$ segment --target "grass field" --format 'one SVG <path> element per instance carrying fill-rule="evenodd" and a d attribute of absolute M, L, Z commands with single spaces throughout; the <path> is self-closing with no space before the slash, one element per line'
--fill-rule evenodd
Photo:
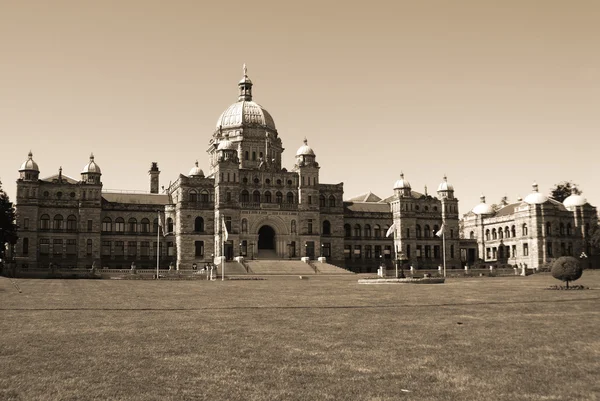
<path fill-rule="evenodd" d="M 97 399 L 132 400 L 583 400 L 600 400 L 600 271 L 586 271 L 578 283 L 593 288 L 585 291 L 550 291 L 543 288 L 559 283 L 546 273 L 525 277 L 452 279 L 441 285 L 357 285 L 357 276 L 300 279 L 277 278 L 261 281 L 226 281 L 14 280 L 22 290 L 20 294 L 8 278 L 0 278 L 1 345 L 0 350 L 0 400 L 74 400 Z"/>

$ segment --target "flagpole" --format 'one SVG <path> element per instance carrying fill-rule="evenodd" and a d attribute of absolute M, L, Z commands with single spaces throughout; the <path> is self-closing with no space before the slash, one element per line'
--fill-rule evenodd
<path fill-rule="evenodd" d="M 442 231 L 443 249 L 443 264 L 444 274 L 444 278 L 446 278 L 446 255 L 445 236 L 445 230 Z"/>
<path fill-rule="evenodd" d="M 222 219 L 222 231 L 221 235 L 222 239 L 221 261 L 222 265 L 222 281 L 224 281 L 224 273 L 225 263 L 224 256 L 225 236 L 223 230 L 224 227 L 226 231 L 224 216 Z"/>
<path fill-rule="evenodd" d="M 160 231 L 161 227 L 160 220 L 160 210 L 158 210 L 158 221 L 159 223 L 157 229 L 157 244 L 156 248 L 157 256 L 156 274 L 156 278 L 158 281 L 159 277 L 159 262 L 160 252 L 159 254 L 160 246 Z"/>

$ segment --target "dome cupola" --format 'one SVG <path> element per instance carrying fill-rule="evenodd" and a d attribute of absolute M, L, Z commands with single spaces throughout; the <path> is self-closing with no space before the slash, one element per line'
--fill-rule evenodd
<path fill-rule="evenodd" d="M 231 141 L 229 139 L 229 135 L 227 132 L 219 143 L 217 149 L 218 150 L 220 151 L 225 150 L 232 150 L 237 151 L 237 145 Z"/>
<path fill-rule="evenodd" d="M 485 203 L 486 200 L 484 195 L 482 194 L 480 198 L 480 203 L 477 205 L 472 209 L 473 213 L 477 214 L 478 215 L 490 215 L 494 214 L 494 210 L 493 210 L 492 206 Z"/>
<path fill-rule="evenodd" d="M 205 177 L 203 170 L 200 167 L 199 169 L 199 164 L 197 160 L 195 163 L 195 165 L 190 171 L 188 175 L 190 177 Z"/>
<path fill-rule="evenodd" d="M 308 147 L 307 138 L 304 138 L 303 142 L 304 144 L 298 149 L 296 153 L 296 157 L 305 156 L 311 156 L 315 157 L 315 154 L 313 150 L 309 145 Z"/>
<path fill-rule="evenodd" d="M 534 182 L 532 186 L 532 193 L 531 193 L 525 197 L 524 201 L 529 204 L 542 204 L 548 201 L 550 199 L 545 195 L 543 194 L 538 191 L 538 184 Z"/>
<path fill-rule="evenodd" d="M 33 155 L 31 151 L 28 154 L 28 159 L 22 163 L 19 169 L 20 179 L 25 180 L 37 180 L 39 176 L 39 168 L 37 163 L 33 159 Z"/>
<path fill-rule="evenodd" d="M 454 189 L 452 184 L 451 184 L 447 181 L 447 177 L 448 176 L 444 175 L 443 180 L 439 185 L 437 190 L 439 198 L 446 198 L 451 199 L 454 197 L 453 192 L 454 194 Z"/>
<path fill-rule="evenodd" d="M 563 204 L 567 209 L 575 207 L 579 207 L 584 205 L 587 203 L 587 199 L 582 196 L 578 194 L 572 194 L 566 198 L 563 203 Z"/>
<path fill-rule="evenodd" d="M 411 186 L 409 182 L 404 177 L 403 171 L 402 173 L 401 171 L 400 178 L 395 182 L 393 190 L 398 191 L 397 193 L 398 195 L 403 197 L 412 195 L 411 194 Z"/>
<path fill-rule="evenodd" d="M 96 164 L 93 152 L 90 156 L 89 161 L 83 168 L 81 174 L 82 182 L 90 184 L 100 184 L 101 168 Z"/>

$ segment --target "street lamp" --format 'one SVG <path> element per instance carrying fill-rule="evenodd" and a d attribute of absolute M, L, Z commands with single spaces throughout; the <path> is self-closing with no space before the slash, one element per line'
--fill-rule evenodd
<path fill-rule="evenodd" d="M 242 254 L 242 242 L 240 242 L 239 245 L 239 255 L 241 258 Z"/>
<path fill-rule="evenodd" d="M 320 256 L 323 257 L 324 255 L 324 244 L 321 244 L 321 249 Z"/>
<path fill-rule="evenodd" d="M 305 241 L 304 247 L 305 245 L 305 256 L 308 257 L 308 245 Z"/>

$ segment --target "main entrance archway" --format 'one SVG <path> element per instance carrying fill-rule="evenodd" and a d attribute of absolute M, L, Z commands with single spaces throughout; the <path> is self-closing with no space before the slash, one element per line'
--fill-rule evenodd
<path fill-rule="evenodd" d="M 275 230 L 271 226 L 267 225 L 263 225 L 258 232 L 258 251 L 264 250 L 268 250 L 275 251 Z"/>

